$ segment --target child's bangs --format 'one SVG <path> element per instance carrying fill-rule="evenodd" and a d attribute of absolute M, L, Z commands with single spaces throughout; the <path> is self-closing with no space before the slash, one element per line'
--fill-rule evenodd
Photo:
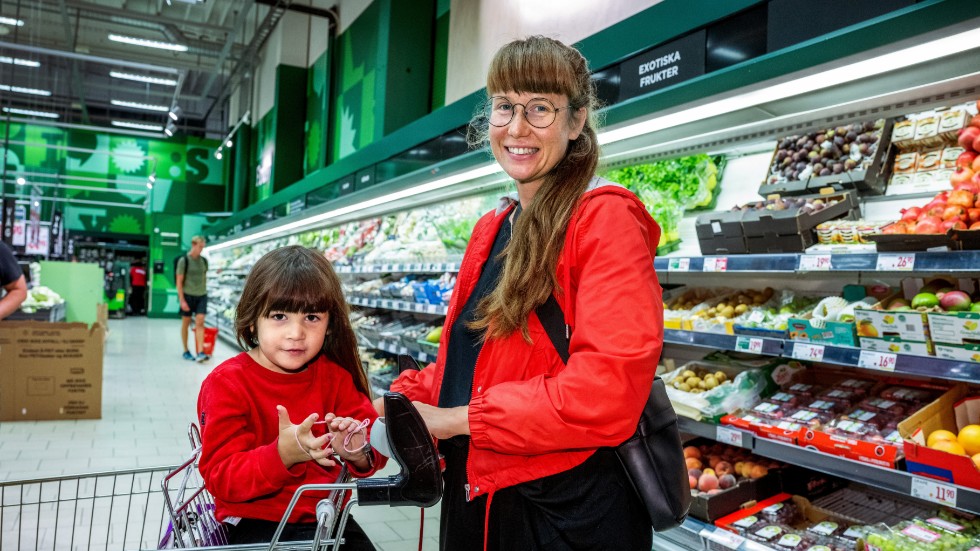
<path fill-rule="evenodd" d="M 267 302 L 264 315 L 273 311 L 303 313 L 317 313 L 329 311 L 330 301 L 326 291 L 329 285 L 324 279 L 316 277 L 314 273 L 294 274 L 298 277 L 283 278 L 275 284 L 271 286 L 267 295 Z"/>

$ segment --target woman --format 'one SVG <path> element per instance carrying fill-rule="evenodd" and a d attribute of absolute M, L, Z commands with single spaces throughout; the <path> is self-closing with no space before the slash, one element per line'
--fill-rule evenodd
<path fill-rule="evenodd" d="M 494 157 L 516 183 L 518 199 L 483 217 L 476 225 L 460 269 L 436 363 L 421 371 L 402 374 L 391 387 L 414 401 L 446 460 L 440 545 L 442 549 L 651 549 L 652 530 L 645 509 L 632 489 L 612 449 L 633 434 L 649 393 L 662 346 L 662 296 L 653 263 L 660 230 L 638 199 L 626 189 L 594 176 L 599 156 L 594 120 L 596 100 L 586 61 L 578 51 L 550 38 L 534 37 L 506 44 L 493 59 L 487 79 L 488 100 L 474 134 L 488 141 Z M 557 299 L 570 335 L 568 365 L 561 360 L 534 310 L 552 295 Z"/>

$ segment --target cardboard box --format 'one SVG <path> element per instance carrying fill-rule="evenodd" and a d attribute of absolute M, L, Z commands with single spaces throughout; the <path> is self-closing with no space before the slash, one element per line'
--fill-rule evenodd
<path fill-rule="evenodd" d="M 934 343 L 941 343 L 959 345 L 980 343 L 980 312 L 967 312 L 928 313 L 927 318 L 931 337 Z"/>
<path fill-rule="evenodd" d="M 910 301 L 923 285 L 922 279 L 906 278 L 902 283 L 901 291 L 877 303 L 873 309 L 854 309 L 857 338 L 861 348 L 874 351 L 909 354 L 930 355 L 932 350 L 927 314 L 914 310 L 890 310 L 884 309 L 894 300 L 902 297 Z"/>
<path fill-rule="evenodd" d="M 6 322 L 0 325 L 0 392 L 0 421 L 33 420 L 101 419 L 103 359 L 105 327 L 97 323 L 90 327 L 81 323 Z"/>
<path fill-rule="evenodd" d="M 794 317 L 789 319 L 787 323 L 788 337 L 791 340 L 857 347 L 857 339 L 855 331 L 855 324 L 852 322 L 824 321 L 821 327 L 814 327 L 811 322 L 812 312 L 802 317 Z"/>
<path fill-rule="evenodd" d="M 975 362 L 980 362 L 980 344 L 969 344 L 957 345 L 938 343 L 934 343 L 935 355 L 940 358 L 952 360 Z"/>
<path fill-rule="evenodd" d="M 770 497 L 781 491 L 781 479 L 780 472 L 784 469 L 772 469 L 767 475 L 757 479 L 745 478 L 740 478 L 735 486 L 721 491 L 712 495 L 692 489 L 692 501 L 689 513 L 693 517 L 707 522 L 711 522 L 745 506 L 754 505 L 756 501 Z M 698 438 L 684 443 L 685 446 L 696 446 L 706 443 L 714 444 L 716 442 L 705 439 Z"/>
<path fill-rule="evenodd" d="M 906 458 L 906 470 L 911 473 L 960 485 L 980 489 L 980 471 L 969 456 L 962 456 L 928 448 L 925 444 L 929 434 L 936 430 L 943 429 L 956 433 L 965 425 L 980 422 L 980 399 L 969 396 L 970 390 L 964 385 L 958 384 L 942 396 L 897 425 L 904 440 L 904 450 Z"/>

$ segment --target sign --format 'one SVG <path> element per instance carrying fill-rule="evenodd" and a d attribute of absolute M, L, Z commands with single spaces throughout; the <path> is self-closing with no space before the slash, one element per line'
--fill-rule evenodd
<path fill-rule="evenodd" d="M 718 426 L 716 430 L 716 442 L 723 443 L 738 447 L 743 447 L 743 431 L 723 426 Z"/>
<path fill-rule="evenodd" d="M 29 224 L 27 230 L 27 247 L 35 246 L 39 236 L 41 212 L 41 197 L 40 188 L 36 186 L 32 186 L 32 190 L 30 195 L 29 216 Z"/>
<path fill-rule="evenodd" d="M 0 239 L 9 245 L 13 245 L 13 237 L 15 217 L 15 199 L 11 198 L 4 198 L 0 212 Z"/>
<path fill-rule="evenodd" d="M 705 74 L 706 34 L 705 30 L 701 30 L 628 59 L 621 64 L 621 80 L 619 98 L 620 102 L 634 97 L 652 92 Z"/>
<path fill-rule="evenodd" d="M 804 254 L 800 256 L 799 267 L 799 271 L 807 272 L 808 271 L 829 271 L 831 268 L 831 255 L 814 255 Z"/>
<path fill-rule="evenodd" d="M 727 257 L 705 257 L 703 261 L 703 272 L 723 272 L 727 271 Z"/>
<path fill-rule="evenodd" d="M 879 254 L 877 258 L 876 271 L 909 271 L 913 270 L 915 261 L 915 254 Z"/>
<path fill-rule="evenodd" d="M 689 271 L 690 265 L 690 258 L 672 258 L 668 259 L 668 271 L 674 271 L 685 272 Z"/>
<path fill-rule="evenodd" d="M 59 209 L 55 209 L 52 214 L 51 233 L 52 254 L 57 257 L 63 256 L 64 251 L 64 222 L 62 213 Z"/>
<path fill-rule="evenodd" d="M 764 340 L 761 338 L 737 337 L 735 347 L 737 351 L 747 352 L 755 354 L 761 354 L 763 349 Z"/>
<path fill-rule="evenodd" d="M 791 356 L 795 359 L 818 362 L 823 360 L 825 348 L 823 345 L 816 345 L 805 343 L 794 343 L 794 344 Z"/>
<path fill-rule="evenodd" d="M 294 214 L 299 212 L 305 209 L 306 205 L 306 196 L 301 196 L 289 202 L 287 212 L 290 214 Z"/>
<path fill-rule="evenodd" d="M 24 220 L 15 220 L 14 225 L 12 239 L 12 245 L 20 247 L 25 246 L 26 242 L 27 222 Z"/>
<path fill-rule="evenodd" d="M 48 256 L 50 243 L 50 228 L 46 225 L 40 227 L 36 239 L 32 241 L 29 240 L 26 244 L 25 249 L 25 254 L 32 255 Z"/>
<path fill-rule="evenodd" d="M 858 367 L 890 371 L 894 371 L 896 366 L 897 360 L 896 354 L 878 352 L 867 350 L 862 350 L 858 360 Z"/>
<path fill-rule="evenodd" d="M 939 482 L 935 480 L 914 476 L 913 475 L 910 494 L 913 497 L 952 507 L 957 507 L 957 487 Z"/>

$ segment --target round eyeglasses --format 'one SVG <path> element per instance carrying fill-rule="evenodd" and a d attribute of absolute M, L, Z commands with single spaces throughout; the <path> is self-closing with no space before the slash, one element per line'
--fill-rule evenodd
<path fill-rule="evenodd" d="M 525 104 L 511 102 L 506 97 L 494 96 L 489 99 L 485 107 L 487 119 L 491 125 L 498 127 L 507 126 L 513 119 L 516 112 L 516 106 L 523 107 L 524 117 L 531 126 L 541 129 L 548 127 L 555 122 L 558 111 L 571 108 L 571 106 L 556 108 L 553 103 L 544 98 L 533 98 Z"/>

